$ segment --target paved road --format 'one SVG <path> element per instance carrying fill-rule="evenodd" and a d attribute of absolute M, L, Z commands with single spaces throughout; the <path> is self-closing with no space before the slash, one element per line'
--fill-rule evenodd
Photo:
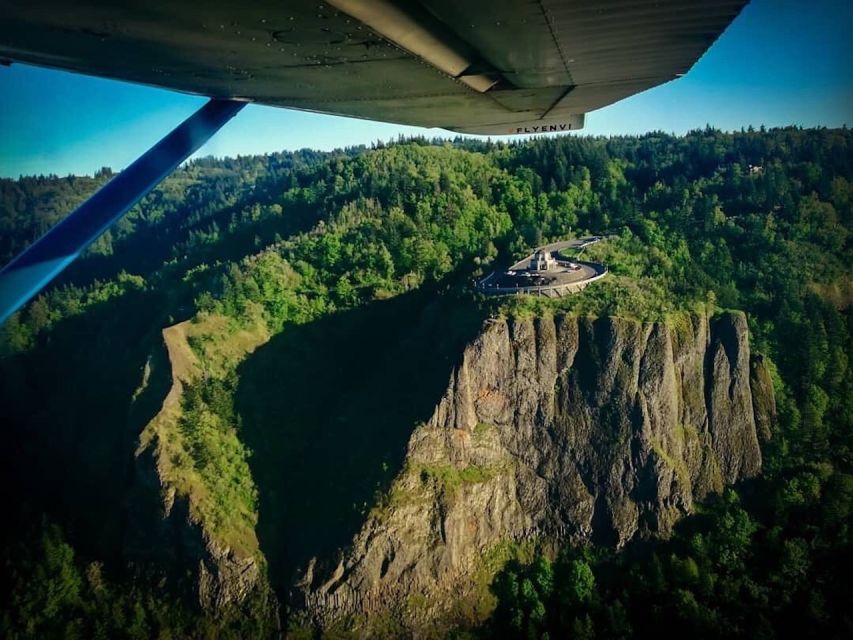
<path fill-rule="evenodd" d="M 569 260 L 574 261 L 571 257 L 559 255 L 561 251 L 567 249 L 582 249 L 603 239 L 603 236 L 588 236 L 588 237 L 572 240 L 552 243 L 536 248 L 533 252 L 523 259 L 510 266 L 508 270 L 522 270 L 527 269 L 530 261 L 537 251 L 544 250 L 551 252 L 554 257 L 559 260 Z"/>
<path fill-rule="evenodd" d="M 561 255 L 561 251 L 568 249 L 580 250 L 604 238 L 600 236 L 592 236 L 584 238 L 548 244 L 538 248 L 528 256 L 511 266 L 508 271 L 519 272 L 513 276 L 506 272 L 494 272 L 479 282 L 477 286 L 482 292 L 495 294 L 524 293 L 557 297 L 579 291 L 588 283 L 603 277 L 607 272 L 607 268 L 600 264 L 580 261 L 568 256 Z M 542 272 L 533 272 L 533 277 L 526 277 L 520 274 L 527 274 L 530 261 L 538 250 L 548 250 L 564 269 Z M 568 270 L 567 261 L 577 264 L 580 268 L 576 270 Z"/>

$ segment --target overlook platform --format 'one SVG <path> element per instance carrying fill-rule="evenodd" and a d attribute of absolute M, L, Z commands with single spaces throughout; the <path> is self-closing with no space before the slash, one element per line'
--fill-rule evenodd
<path fill-rule="evenodd" d="M 563 252 L 570 250 L 581 252 L 588 246 L 605 239 L 601 236 L 591 236 L 581 239 L 554 243 L 537 248 L 532 254 L 514 264 L 504 272 L 494 272 L 477 283 L 476 288 L 481 292 L 492 295 L 524 294 L 545 296 L 555 298 L 579 292 L 589 284 L 605 276 L 608 271 L 605 265 L 579 260 L 566 256 Z"/>

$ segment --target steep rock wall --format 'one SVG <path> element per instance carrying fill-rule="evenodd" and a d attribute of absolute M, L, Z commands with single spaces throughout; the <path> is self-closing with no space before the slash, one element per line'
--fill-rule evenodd
<path fill-rule="evenodd" d="M 415 430 L 409 442 L 406 464 L 383 503 L 373 510 L 351 547 L 334 562 L 310 562 L 292 604 L 325 625 L 343 615 L 366 615 L 394 608 L 410 628 L 435 618 L 469 593 L 483 558 L 503 542 L 533 539 L 555 542 L 595 541 L 620 547 L 635 536 L 668 535 L 678 518 L 692 510 L 694 502 L 732 483 L 760 473 L 759 427 L 766 438 L 775 412 L 765 361 L 750 358 L 746 320 L 742 314 L 729 313 L 710 319 L 699 315 L 675 317 L 671 322 L 648 324 L 612 318 L 592 319 L 567 317 L 490 321 L 465 352 L 430 420 Z"/>

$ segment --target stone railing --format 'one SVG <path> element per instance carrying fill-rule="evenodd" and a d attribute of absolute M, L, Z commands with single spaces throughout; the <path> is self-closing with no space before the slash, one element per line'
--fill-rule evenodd
<path fill-rule="evenodd" d="M 477 283 L 476 288 L 483 293 L 491 295 L 506 295 L 517 294 L 540 295 L 548 297 L 560 297 L 579 292 L 591 283 L 604 277 L 609 271 L 605 265 L 595 263 L 577 262 L 593 269 L 595 273 L 590 277 L 579 281 L 560 283 L 553 283 L 542 285 L 520 285 L 512 287 L 489 287 L 488 283 L 497 274 L 493 273 Z"/>

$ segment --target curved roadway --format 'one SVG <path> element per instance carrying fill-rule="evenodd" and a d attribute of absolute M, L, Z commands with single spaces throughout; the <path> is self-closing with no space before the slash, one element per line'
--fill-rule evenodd
<path fill-rule="evenodd" d="M 557 297 L 579 291 L 589 283 L 604 276 L 607 272 L 607 268 L 600 264 L 580 261 L 561 254 L 561 251 L 568 249 L 582 250 L 587 246 L 604 239 L 600 236 L 591 236 L 575 240 L 558 242 L 539 247 L 526 257 L 510 266 L 506 272 L 494 272 L 476 284 L 477 288 L 486 293 L 498 294 L 527 293 Z M 535 253 L 541 250 L 549 251 L 563 269 L 544 272 L 529 271 L 528 266 Z M 578 270 L 569 270 L 567 265 L 571 262 L 579 266 Z M 513 271 L 519 274 L 509 274 Z"/>

